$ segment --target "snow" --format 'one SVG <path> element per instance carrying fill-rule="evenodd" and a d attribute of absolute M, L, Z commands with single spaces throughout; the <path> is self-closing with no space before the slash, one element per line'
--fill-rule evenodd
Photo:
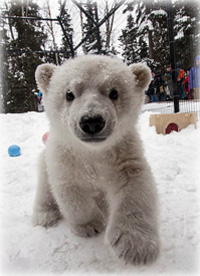
<path fill-rule="evenodd" d="M 149 127 L 148 122 L 151 111 L 144 111 L 140 116 L 138 127 L 144 144 L 145 154 L 152 168 L 157 184 L 160 200 L 160 228 L 162 248 L 160 257 L 156 263 L 148 267 L 136 267 L 129 265 L 125 265 L 113 255 L 103 241 L 104 233 L 97 237 L 91 238 L 80 238 L 70 232 L 66 221 L 62 220 L 57 226 L 48 229 L 38 226 L 33 228 L 31 220 L 33 204 L 37 182 L 37 163 L 38 155 L 45 146 L 42 142 L 42 136 L 50 128 L 45 113 L 39 113 L 31 112 L 23 114 L 0 114 L 1 139 L 0 144 L 1 183 L 0 188 L 1 256 L 0 270 L 2 275 L 19 275 L 23 274 L 40 275 L 61 275 L 88 274 L 95 275 L 99 274 L 124 275 L 198 275 L 199 268 L 198 263 L 200 238 L 199 231 L 200 221 L 199 194 L 200 172 L 199 168 L 200 160 L 200 121 L 196 130 L 192 125 L 178 133 L 174 132 L 167 136 L 157 134 L 154 127 Z M 12 158 L 8 156 L 7 149 L 12 143 L 21 146 L 22 156 Z"/>
<path fill-rule="evenodd" d="M 165 10 L 159 9 L 160 10 L 155 10 L 151 12 L 151 15 L 154 15 L 159 16 L 157 15 L 163 16 L 167 16 L 167 12 Z"/>
<path fill-rule="evenodd" d="M 144 29 L 148 27 L 148 30 L 153 30 L 154 29 L 153 24 L 151 20 L 146 19 L 145 21 L 140 24 L 139 29 L 140 32 L 143 32 Z"/>

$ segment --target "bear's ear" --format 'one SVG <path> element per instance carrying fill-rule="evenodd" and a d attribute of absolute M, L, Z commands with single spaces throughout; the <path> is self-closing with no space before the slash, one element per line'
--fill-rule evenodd
<path fill-rule="evenodd" d="M 150 83 L 151 79 L 152 79 L 151 72 L 150 68 L 146 65 L 142 63 L 137 63 L 139 64 L 131 64 L 129 67 L 133 74 L 136 76 L 137 86 L 143 89 L 146 89 Z"/>
<path fill-rule="evenodd" d="M 38 66 L 35 72 L 35 77 L 37 84 L 39 88 L 42 92 L 47 92 L 48 86 L 51 78 L 56 68 L 56 65 L 48 63 L 44 64 L 42 64 Z"/>

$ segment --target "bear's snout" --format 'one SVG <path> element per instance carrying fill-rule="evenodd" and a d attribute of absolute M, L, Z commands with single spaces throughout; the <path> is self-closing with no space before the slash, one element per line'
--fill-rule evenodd
<path fill-rule="evenodd" d="M 86 116 L 82 116 L 79 123 L 81 129 L 85 134 L 90 135 L 94 135 L 98 134 L 103 130 L 105 125 L 105 121 L 103 117 L 100 115 L 91 116 L 85 115 Z"/>

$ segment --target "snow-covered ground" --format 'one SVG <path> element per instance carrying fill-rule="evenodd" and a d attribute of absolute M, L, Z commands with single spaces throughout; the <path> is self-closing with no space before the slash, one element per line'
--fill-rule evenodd
<path fill-rule="evenodd" d="M 138 127 L 144 144 L 146 155 L 155 176 L 160 197 L 160 229 L 162 245 L 161 255 L 157 262 L 151 266 L 137 268 L 130 265 L 125 265 L 111 254 L 108 247 L 104 244 L 104 234 L 94 238 L 80 238 L 70 232 L 66 221 L 60 221 L 58 226 L 47 229 L 38 226 L 33 228 L 31 220 L 33 204 L 37 182 L 37 159 L 40 152 L 45 147 L 42 142 L 42 136 L 48 129 L 48 121 L 45 114 L 32 112 L 24 114 L 0 114 L 0 197 L 0 208 L 1 238 L 0 250 L 1 254 L 1 275 L 12 275 L 23 274 L 39 275 L 43 274 L 52 275 L 86 274 L 95 275 L 99 273 L 106 275 L 199 275 L 200 271 L 198 265 L 200 238 L 200 197 L 199 193 L 200 187 L 200 121 L 196 130 L 192 125 L 178 133 L 174 132 L 165 136 L 157 134 L 154 127 L 149 127 L 148 123 L 150 112 L 146 111 L 140 115 Z M 8 147 L 13 144 L 20 145 L 22 156 L 10 158 L 7 153 Z"/>

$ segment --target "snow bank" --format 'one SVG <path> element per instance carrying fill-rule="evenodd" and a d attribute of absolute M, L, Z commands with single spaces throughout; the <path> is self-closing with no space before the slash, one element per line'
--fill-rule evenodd
<path fill-rule="evenodd" d="M 160 197 L 160 212 L 162 248 L 161 255 L 158 261 L 152 266 L 139 268 L 129 265 L 125 265 L 119 260 L 113 256 L 103 241 L 104 234 L 94 238 L 80 238 L 69 231 L 66 220 L 61 221 L 58 226 L 46 229 L 39 226 L 33 227 L 31 221 L 33 203 L 37 184 L 37 159 L 40 152 L 45 147 L 42 142 L 42 136 L 48 129 L 48 121 L 44 113 L 40 114 L 32 112 L 25 114 L 0 114 L 1 139 L 0 144 L 1 183 L 0 188 L 1 254 L 1 267 L 2 275 L 10 275 L 25 274 L 38 275 L 45 274 L 49 275 L 90 274 L 95 275 L 99 274 L 146 275 L 198 275 L 198 261 L 200 214 L 199 201 L 200 171 L 199 167 L 200 161 L 200 123 L 197 130 L 192 125 L 178 133 L 172 133 L 166 136 L 156 134 L 155 127 L 148 127 L 149 111 L 141 114 L 138 126 L 143 140 L 146 156 L 152 168 L 157 184 Z M 22 156 L 12 158 L 8 156 L 7 149 L 12 144 L 18 144 L 21 148 Z"/>

